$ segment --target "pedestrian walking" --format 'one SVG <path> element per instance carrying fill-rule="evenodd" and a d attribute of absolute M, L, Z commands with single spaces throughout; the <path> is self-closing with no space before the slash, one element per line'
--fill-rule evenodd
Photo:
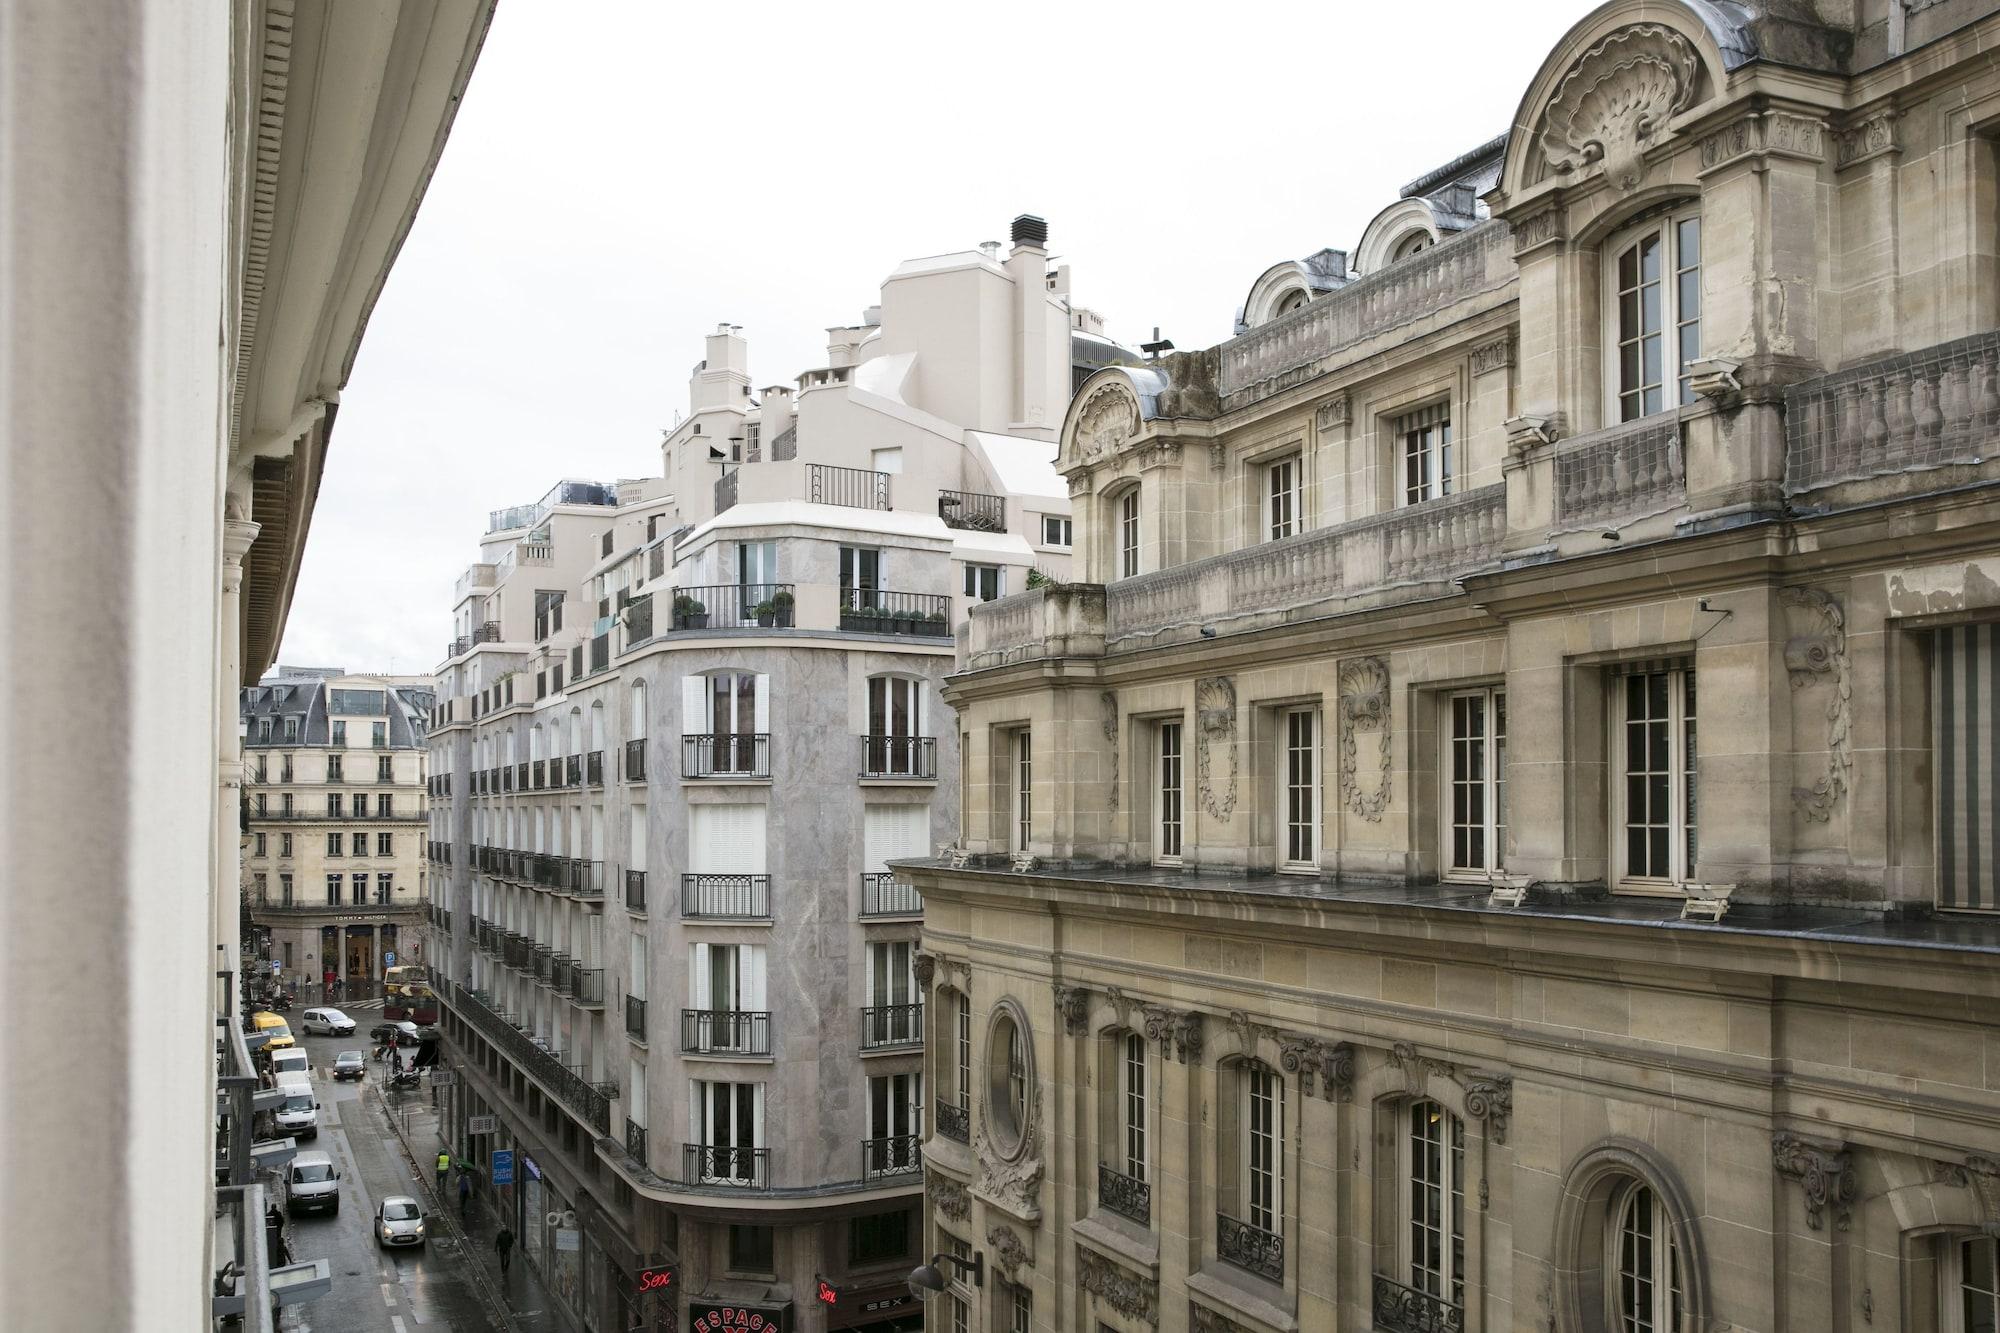
<path fill-rule="evenodd" d="M 511 1260 L 511 1253 L 515 1240 L 515 1236 L 511 1229 L 503 1222 L 499 1231 L 495 1237 L 494 1245 L 504 1277 L 508 1274 Z"/>
<path fill-rule="evenodd" d="M 448 1151 L 440 1150 L 436 1159 L 436 1187 L 438 1198 L 442 1201 L 451 1164 L 451 1159 Z"/>
<path fill-rule="evenodd" d="M 461 1167 L 459 1175 L 459 1201 L 462 1219 L 466 1215 L 471 1193 L 471 1186 L 470 1173 Z"/>

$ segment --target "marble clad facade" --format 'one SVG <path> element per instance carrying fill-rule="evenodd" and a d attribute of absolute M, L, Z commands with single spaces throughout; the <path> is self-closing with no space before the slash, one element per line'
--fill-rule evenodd
<path fill-rule="evenodd" d="M 1746 8 L 1624 0 L 1595 9 L 1531 72 L 1510 133 L 1411 183 L 1350 251 L 1326 249 L 1258 277 L 1228 343 L 1085 380 L 1060 435 L 1076 526 L 1074 581 L 973 608 L 946 696 L 958 711 L 963 813 L 956 847 L 905 869 L 924 897 L 929 1248 L 982 1255 L 986 1276 L 931 1299 L 933 1328 L 1144 1331 L 1947 1330 L 1990 1327 L 2000 1215 L 2000 896 L 1994 879 L 1994 657 L 2000 614 L 2000 165 L 1999 15 L 1976 3 Z"/>

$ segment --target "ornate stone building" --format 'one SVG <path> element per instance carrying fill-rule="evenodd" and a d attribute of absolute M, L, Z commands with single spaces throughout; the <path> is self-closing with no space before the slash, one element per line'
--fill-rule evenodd
<path fill-rule="evenodd" d="M 1348 253 L 1328 248 L 1259 277 L 1226 344 L 1087 379 L 1064 422 L 1059 465 L 1072 490 L 1078 581 L 974 607 L 947 696 L 960 713 L 961 846 L 905 869 L 923 893 L 931 1131 L 924 1146 L 930 1247 L 981 1263 L 933 1301 L 934 1329 L 1211 1330 L 1968 1331 L 1994 1327 L 2000 1196 L 2000 902 L 1992 792 L 2000 586 L 2000 157 L 1999 17 L 1980 4 L 1733 5 L 1616 0 L 1585 17 L 1531 76 L 1509 134 L 1412 183 Z"/>

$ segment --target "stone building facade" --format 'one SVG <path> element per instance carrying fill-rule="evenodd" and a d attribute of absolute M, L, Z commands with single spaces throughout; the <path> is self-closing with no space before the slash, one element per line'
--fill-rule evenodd
<path fill-rule="evenodd" d="M 930 1247 L 982 1265 L 931 1302 L 935 1329 L 1535 1331 L 1969 1330 L 1993 1327 L 2000 1204 L 2000 936 L 1993 853 L 1994 656 L 2000 619 L 2000 265 L 2000 80 L 1985 57 L 2000 24 L 1981 4 L 1744 7 L 1614 0 L 1584 17 L 1530 77 L 1510 132 L 1412 183 L 1349 252 L 1327 248 L 1258 277 L 1230 342 L 1085 380 L 1063 426 L 1060 461 L 1075 503 L 1077 581 L 975 608 L 947 694 L 959 713 L 963 819 L 956 848 L 902 867 L 923 893 L 931 1121 L 925 1156 Z"/>

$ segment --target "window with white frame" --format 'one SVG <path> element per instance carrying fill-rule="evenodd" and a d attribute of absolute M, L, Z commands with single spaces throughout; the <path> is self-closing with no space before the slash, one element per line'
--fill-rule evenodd
<path fill-rule="evenodd" d="M 1604 1268 L 1613 1278 L 1606 1285 L 1607 1319 L 1615 1333 L 1677 1333 L 1683 1326 L 1683 1295 L 1680 1268 L 1669 1215 L 1654 1189 L 1634 1180 L 1615 1200 Z"/>
<path fill-rule="evenodd" d="M 1283 752 L 1280 778 L 1283 803 L 1283 826 L 1280 832 L 1280 869 L 1316 871 L 1319 848 L 1319 811 L 1318 714 L 1312 709 L 1285 709 L 1281 714 Z"/>
<path fill-rule="evenodd" d="M 693 1080 L 691 1102 L 691 1136 L 696 1147 L 697 1184 L 763 1185 L 764 1173 L 758 1150 L 761 1146 L 764 1108 L 762 1084 Z"/>
<path fill-rule="evenodd" d="M 1259 1062 L 1246 1066 L 1242 1082 L 1244 1102 L 1242 1146 L 1243 1188 L 1246 1215 L 1242 1220 L 1260 1231 L 1278 1234 L 1282 1215 L 1281 1172 L 1283 1084 L 1276 1072 Z"/>
<path fill-rule="evenodd" d="M 1073 526 L 1071 517 L 1056 515 L 1043 515 L 1041 519 L 1042 525 L 1042 544 L 1046 546 L 1069 547 L 1073 545 Z"/>
<path fill-rule="evenodd" d="M 763 945 L 696 943 L 690 945 L 690 1001 L 695 1013 L 690 1045 L 698 1052 L 747 1053 L 769 1054 L 766 1001 L 766 959 Z"/>
<path fill-rule="evenodd" d="M 1139 1033 L 1126 1033 L 1120 1041 L 1121 1063 L 1123 1173 L 1134 1180 L 1144 1182 L 1147 1178 L 1147 1119 L 1148 1085 L 1145 1038 Z"/>
<path fill-rule="evenodd" d="M 1945 1236 L 1939 1269 L 1940 1291 L 1938 1306 L 1942 1333 L 1993 1333 L 2000 1328 L 2000 1239 L 1987 1235 Z"/>
<path fill-rule="evenodd" d="M 1616 833 L 1613 850 L 1618 881 L 1633 888 L 1670 887 L 1689 879 L 1697 853 L 1696 688 L 1693 668 L 1634 669 L 1614 677 L 1613 771 L 1620 776 L 1613 784 Z"/>
<path fill-rule="evenodd" d="M 1010 1333 L 1032 1333 L 1032 1307 L 1030 1290 L 1026 1285 L 1008 1282 L 1007 1287 L 1009 1297 Z"/>
<path fill-rule="evenodd" d="M 1004 572 L 999 565 L 968 563 L 964 567 L 964 592 L 966 597 L 982 602 L 994 600 L 1004 595 Z"/>
<path fill-rule="evenodd" d="M 1179 864 L 1182 854 L 1183 808 L 1183 773 L 1182 722 L 1178 720 L 1160 721 L 1155 728 L 1157 770 L 1154 853 L 1154 860 L 1159 863 Z"/>
<path fill-rule="evenodd" d="M 1135 486 L 1127 490 L 1117 498 L 1119 546 L 1118 577 L 1131 577 L 1140 573 L 1140 490 Z"/>
<path fill-rule="evenodd" d="M 864 772 L 873 775 L 920 775 L 934 766 L 934 758 L 920 741 L 923 736 L 923 695 L 921 683 L 914 678 L 895 676 L 871 676 L 867 683 L 867 734 Z"/>
<path fill-rule="evenodd" d="M 868 1078 L 869 1141 L 865 1155 L 866 1175 L 873 1176 L 913 1170 L 920 1164 L 919 1140 L 921 1136 L 921 1073 L 909 1072 Z"/>
<path fill-rule="evenodd" d="M 1275 540 L 1288 537 L 1301 530 L 1301 457 L 1294 454 L 1270 462 L 1263 467 L 1263 525 L 1266 539 Z"/>
<path fill-rule="evenodd" d="M 956 1010 L 956 1028 L 954 1040 L 955 1068 L 955 1090 L 957 1106 L 961 1112 L 969 1111 L 972 1082 L 972 1001 L 970 996 L 961 992 L 957 995 Z"/>
<path fill-rule="evenodd" d="M 1392 431 L 1400 446 L 1404 505 L 1414 505 L 1451 495 L 1456 490 L 1457 472 L 1449 400 L 1420 408 L 1397 417 Z"/>
<path fill-rule="evenodd" d="M 1481 878 L 1504 867 L 1506 756 L 1506 694 L 1502 689 L 1485 689 L 1451 694 L 1447 701 L 1450 727 L 1445 769 L 1445 853 L 1447 874 Z"/>
<path fill-rule="evenodd" d="M 1011 749 L 1011 845 L 1014 851 L 1026 852 L 1030 846 L 1032 811 L 1032 738 L 1030 729 L 1022 728 L 1013 734 Z"/>
<path fill-rule="evenodd" d="M 1463 1309 L 1464 1303 L 1465 1247 L 1465 1140 L 1463 1121 L 1434 1101 L 1420 1100 L 1402 1107 L 1403 1253 L 1408 1283 L 1414 1290 Z"/>
<path fill-rule="evenodd" d="M 922 1040 L 921 1014 L 914 974 L 915 942 L 908 940 L 870 941 L 867 947 L 866 1009 L 863 1039 L 864 1046 L 876 1047 Z"/>
<path fill-rule="evenodd" d="M 1701 273 L 1701 222 L 1698 213 L 1682 211 L 1652 219 L 1619 235 L 1605 249 L 1607 269 L 1604 279 L 1607 299 L 1607 414 L 1614 421 L 1631 421 L 1694 401 L 1688 363 L 1700 357 Z"/>
<path fill-rule="evenodd" d="M 628 1057 L 628 1078 L 626 1092 L 626 1116 L 633 1124 L 641 1128 L 647 1126 L 646 1064 L 634 1056 Z"/>

